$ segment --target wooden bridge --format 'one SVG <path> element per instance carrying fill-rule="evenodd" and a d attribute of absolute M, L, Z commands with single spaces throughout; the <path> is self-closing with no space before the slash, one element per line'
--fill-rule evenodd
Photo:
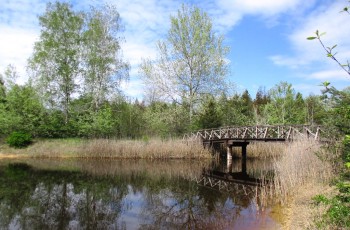
<path fill-rule="evenodd" d="M 228 140 L 245 141 L 291 141 L 296 140 L 307 139 L 320 140 L 322 131 L 320 126 L 306 125 L 274 125 L 276 126 L 268 125 L 260 125 L 258 126 L 236 126 L 220 128 L 212 129 L 206 129 L 193 132 L 189 134 L 185 134 L 184 138 L 191 140 L 200 140 L 204 142 L 208 142 Z"/>
<path fill-rule="evenodd" d="M 214 147 L 219 144 L 227 148 L 227 159 L 232 160 L 232 147 L 242 147 L 242 158 L 244 162 L 246 159 L 246 146 L 252 141 L 284 141 L 307 140 L 321 141 L 322 130 L 320 126 L 308 125 L 259 125 L 255 126 L 236 126 L 201 130 L 184 135 L 184 140 L 198 140 L 202 141 L 204 146 L 209 147 Z"/>

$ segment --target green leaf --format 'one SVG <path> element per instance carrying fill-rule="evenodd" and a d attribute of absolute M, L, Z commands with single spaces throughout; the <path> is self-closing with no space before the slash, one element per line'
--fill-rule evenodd
<path fill-rule="evenodd" d="M 330 52 L 329 54 L 328 52 L 327 57 L 332 57 L 333 56 Z"/>
<path fill-rule="evenodd" d="M 346 168 L 350 169 L 350 162 L 346 162 L 345 165 Z"/>
<path fill-rule="evenodd" d="M 318 37 L 307 37 L 307 40 L 313 40 L 317 38 Z"/>
<path fill-rule="evenodd" d="M 319 35 L 320 36 L 322 36 L 326 34 L 326 32 L 324 32 Z"/>

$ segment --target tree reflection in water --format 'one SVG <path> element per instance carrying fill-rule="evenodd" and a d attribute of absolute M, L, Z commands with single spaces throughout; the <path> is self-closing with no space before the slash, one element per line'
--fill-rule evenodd
<path fill-rule="evenodd" d="M 26 162 L 2 162 L 0 168 L 0 229 L 144 229 L 225 229 L 232 228 L 246 213 L 250 213 L 249 218 L 254 217 L 256 221 L 259 217 L 255 209 L 256 203 L 254 195 L 243 195 L 239 191 L 227 193 L 214 190 L 197 184 L 191 178 L 202 175 L 203 169 L 212 167 L 209 162 L 187 161 L 132 161 L 128 160 L 120 161 L 82 161 L 26 160 Z"/>

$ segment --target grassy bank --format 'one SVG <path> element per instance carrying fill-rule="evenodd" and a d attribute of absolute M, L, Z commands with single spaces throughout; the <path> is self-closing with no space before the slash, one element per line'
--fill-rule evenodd
<path fill-rule="evenodd" d="M 162 159 L 169 158 L 174 159 L 189 158 L 211 158 L 211 154 L 208 150 L 204 149 L 201 143 L 197 142 L 184 142 L 181 140 L 166 140 L 154 139 L 145 141 L 141 140 L 124 140 L 102 139 L 92 139 L 88 140 L 82 139 L 50 139 L 46 140 L 38 140 L 26 148 L 20 149 L 11 148 L 4 144 L 0 146 L 0 156 L 5 157 L 17 156 L 18 157 L 32 157 L 53 158 L 68 157 L 91 158 L 115 158 L 124 159 L 128 158 L 139 159 Z"/>

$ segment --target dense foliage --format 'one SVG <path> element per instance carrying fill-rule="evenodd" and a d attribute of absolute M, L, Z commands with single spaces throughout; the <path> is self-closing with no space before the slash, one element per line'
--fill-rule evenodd
<path fill-rule="evenodd" d="M 18 132 L 14 132 L 9 135 L 9 136 L 6 140 L 6 141 L 9 145 L 9 146 L 17 148 L 22 148 L 27 146 L 31 144 L 32 140 L 31 135 L 27 134 L 28 133 Z"/>

